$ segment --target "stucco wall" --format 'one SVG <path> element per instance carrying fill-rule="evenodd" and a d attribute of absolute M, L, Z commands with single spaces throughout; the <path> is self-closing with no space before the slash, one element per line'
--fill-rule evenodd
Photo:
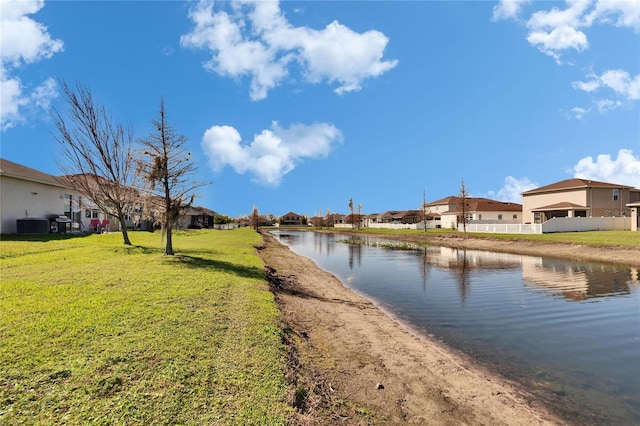
<path fill-rule="evenodd" d="M 47 219 L 51 215 L 62 215 L 64 212 L 64 194 L 69 192 L 62 188 L 13 178 L 5 176 L 0 176 L 0 216 L 2 219 L 0 222 L 0 233 L 4 234 L 17 233 L 17 219 L 21 219 L 26 217 Z"/>
<path fill-rule="evenodd" d="M 534 223 L 534 215 L 532 210 L 538 208 L 563 202 L 567 202 L 583 206 L 587 206 L 588 204 L 586 189 L 579 189 L 577 190 L 527 195 L 523 196 L 523 223 Z"/>
<path fill-rule="evenodd" d="M 618 200 L 613 200 L 613 190 L 609 188 L 593 188 L 592 199 L 593 204 L 592 213 L 592 217 L 609 216 L 613 215 L 615 216 L 619 216 L 624 212 L 628 211 L 626 204 L 631 202 L 630 197 L 630 191 L 627 189 L 619 189 L 619 193 Z"/>

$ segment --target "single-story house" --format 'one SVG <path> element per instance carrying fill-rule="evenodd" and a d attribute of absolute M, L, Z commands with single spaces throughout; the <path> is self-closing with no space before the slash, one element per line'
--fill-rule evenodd
<path fill-rule="evenodd" d="M 214 227 L 214 219 L 216 215 L 216 212 L 200 206 L 189 206 L 188 208 L 184 209 L 178 221 L 178 227 L 183 229 L 187 228 L 196 229 L 207 228 L 209 229 Z"/>
<path fill-rule="evenodd" d="M 465 203 L 465 212 L 467 221 L 485 221 L 509 223 L 520 223 L 522 218 L 523 205 L 512 202 L 506 202 L 478 197 L 467 197 Z M 462 219 L 462 198 L 457 196 L 451 196 L 431 202 L 425 204 L 427 215 L 440 215 L 440 226 L 446 228 L 457 227 L 457 225 Z"/>
<path fill-rule="evenodd" d="M 523 192 L 523 205 L 524 223 L 542 223 L 554 217 L 599 217 L 603 216 L 626 217 L 631 216 L 631 209 L 628 204 L 640 201 L 640 189 L 625 185 L 610 183 L 578 178 L 574 178 L 561 181 Z"/>
<path fill-rule="evenodd" d="M 64 179 L 0 158 L 0 230 L 1 234 L 26 233 L 61 232 L 72 231 L 89 231 L 98 227 L 105 228 L 114 226 L 114 219 L 97 209 L 89 199 L 67 185 Z"/>

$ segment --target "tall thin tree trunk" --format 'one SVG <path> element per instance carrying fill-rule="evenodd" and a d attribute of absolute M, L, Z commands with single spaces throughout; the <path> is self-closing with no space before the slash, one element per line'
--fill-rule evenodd
<path fill-rule="evenodd" d="M 129 238 L 128 231 L 126 225 L 124 213 L 120 212 L 118 212 L 118 220 L 120 221 L 121 227 L 121 231 L 123 239 L 123 243 L 126 245 L 132 245 L 132 244 Z"/>
<path fill-rule="evenodd" d="M 166 238 L 165 255 L 175 255 L 173 248 L 172 241 L 172 225 L 170 221 L 167 223 L 166 234 Z"/>

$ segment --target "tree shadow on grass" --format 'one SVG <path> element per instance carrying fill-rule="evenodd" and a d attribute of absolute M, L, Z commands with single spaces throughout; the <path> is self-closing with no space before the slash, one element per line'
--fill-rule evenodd
<path fill-rule="evenodd" d="M 241 277 L 263 280 L 265 279 L 265 274 L 264 269 L 250 266 L 245 266 L 223 261 L 203 258 L 194 256 L 180 255 L 176 255 L 175 258 L 181 265 L 194 268 L 202 268 L 222 271 L 234 274 Z"/>

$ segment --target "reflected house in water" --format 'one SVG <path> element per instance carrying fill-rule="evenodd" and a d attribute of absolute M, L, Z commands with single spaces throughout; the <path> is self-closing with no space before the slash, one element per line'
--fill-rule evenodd
<path fill-rule="evenodd" d="M 432 246 L 427 246 L 426 252 L 431 264 L 447 269 L 459 269 L 463 268 L 489 270 L 511 269 L 520 267 L 521 261 L 521 256 L 511 254 L 480 251 L 446 247 Z"/>
<path fill-rule="evenodd" d="M 573 301 L 580 301 L 600 297 L 630 294 L 632 284 L 638 285 L 638 269 L 618 268 L 594 264 L 577 264 L 557 259 L 522 256 L 522 263 L 523 281 L 527 287 L 530 283 L 536 291 L 542 290 Z"/>
<path fill-rule="evenodd" d="M 427 265 L 447 270 L 454 273 L 459 284 L 463 304 L 470 287 L 470 272 L 484 273 L 492 271 L 522 268 L 523 281 L 529 290 L 543 291 L 574 301 L 581 301 L 593 298 L 629 294 L 632 287 L 640 287 L 640 271 L 635 268 L 616 267 L 593 264 L 572 263 L 565 260 L 461 249 L 445 247 L 429 246 L 422 251 L 423 279 L 426 283 Z"/>

